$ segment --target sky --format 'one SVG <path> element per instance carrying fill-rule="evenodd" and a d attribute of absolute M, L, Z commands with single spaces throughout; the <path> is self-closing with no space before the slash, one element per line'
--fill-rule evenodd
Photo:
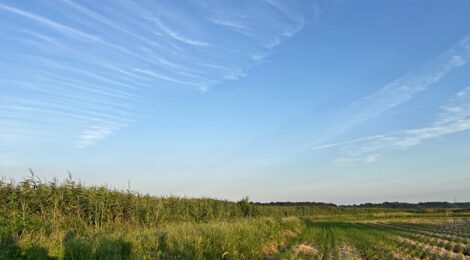
<path fill-rule="evenodd" d="M 130 186 L 133 191 L 150 194 L 216 198 L 234 200 L 247 196 L 253 201 L 318 201 L 342 204 L 390 201 L 470 201 L 470 60 L 470 2 L 463 0 L 396 0 L 282 1 L 278 0 L 222 1 L 214 0 L 186 1 L 126 1 L 56 0 L 20 1 L 0 0 L 0 177 L 18 180 L 28 176 L 30 167 L 42 180 L 63 179 L 69 174 L 88 185 L 104 185 L 118 189 Z"/>

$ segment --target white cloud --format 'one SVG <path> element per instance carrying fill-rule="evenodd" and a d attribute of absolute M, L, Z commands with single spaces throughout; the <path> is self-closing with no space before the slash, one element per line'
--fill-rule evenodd
<path fill-rule="evenodd" d="M 323 143 L 327 142 L 326 140 L 333 138 L 346 132 L 357 126 L 374 119 L 397 107 L 411 99 L 417 94 L 426 90 L 456 69 L 465 65 L 470 56 L 470 35 L 466 35 L 465 37 L 439 56 L 418 72 L 407 74 L 389 83 L 379 90 L 365 96 L 355 101 L 338 111 L 339 114 L 337 122 L 332 128 L 328 129 L 328 134 Z M 341 146 L 341 142 L 337 145 L 333 143 L 329 143 L 321 145 L 322 141 L 314 145 L 309 145 L 313 149 Z M 463 93 L 456 95 L 463 95 Z"/>
<path fill-rule="evenodd" d="M 458 93 L 444 105 L 440 107 L 440 112 L 436 114 L 434 122 L 428 126 L 419 128 L 404 130 L 393 133 L 366 137 L 339 143 L 326 144 L 312 148 L 316 150 L 334 148 L 340 148 L 340 152 L 346 156 L 335 160 L 335 162 L 342 163 L 367 162 L 374 162 L 381 151 L 398 149 L 403 150 L 418 145 L 427 140 L 443 137 L 447 135 L 470 130 L 470 85 Z"/>
<path fill-rule="evenodd" d="M 197 86 L 199 87 L 201 85 L 196 83 L 184 81 L 176 79 L 150 71 L 138 68 L 134 68 L 134 71 L 137 72 L 144 74 L 149 75 L 156 78 L 168 81 L 186 85 Z"/>
<path fill-rule="evenodd" d="M 101 41 L 97 36 L 83 32 L 73 28 L 53 21 L 38 15 L 19 9 L 5 5 L 0 4 L 0 9 L 2 9 L 30 19 L 38 22 L 50 28 L 58 31 L 73 37 L 75 37 L 87 40 L 96 41 Z"/>
<path fill-rule="evenodd" d="M 380 139 L 384 137 L 383 135 L 375 135 L 377 136 L 373 136 L 361 138 L 350 140 L 343 142 L 326 144 L 317 146 L 311 147 L 311 150 L 320 150 L 330 148 L 338 147 L 352 144 L 356 143 L 360 143 L 366 141 L 375 140 Z"/>
<path fill-rule="evenodd" d="M 253 37 L 256 36 L 256 32 L 251 28 L 248 26 L 244 25 L 242 21 L 236 20 L 230 20 L 226 18 L 224 14 L 220 15 L 217 15 L 217 17 L 208 18 L 210 19 L 208 20 L 217 25 L 226 27 L 237 32 L 247 36 Z M 238 19 L 242 19 L 244 18 L 240 18 Z"/>
<path fill-rule="evenodd" d="M 404 76 L 391 82 L 378 91 L 368 95 L 354 102 L 346 108 L 348 120 L 346 124 L 342 126 L 342 132 L 355 126 L 377 117 L 383 113 L 390 110 L 411 99 L 414 95 L 427 89 L 435 83 L 439 81 L 449 73 L 455 69 L 465 65 L 470 51 L 464 47 L 470 43 L 470 35 L 467 35 L 454 46 L 444 53 L 419 73 L 412 73 Z"/>
<path fill-rule="evenodd" d="M 152 101 L 151 93 L 157 95 L 155 86 L 185 86 L 204 91 L 226 80 L 236 80 L 247 75 L 249 69 L 271 54 L 272 50 L 304 27 L 304 20 L 310 14 L 298 4 L 279 3 L 280 10 L 260 2 L 248 2 L 244 5 L 208 4 L 204 7 L 199 3 L 191 4 L 191 10 L 178 5 L 167 5 L 161 2 L 125 1 L 109 6 L 97 1 L 81 2 L 67 0 L 47 3 L 39 8 L 33 5 L 23 6 L 12 2 L 8 4 L 0 3 L 0 13 L 5 21 L 0 38 L 8 57 L 0 61 L 2 68 L 16 73 L 5 72 L 1 81 L 0 106 L 11 122 L 9 129 L 0 129 L 1 141 L 27 139 L 19 137 L 33 131 L 39 136 L 51 136 L 51 140 L 62 138 L 68 138 L 57 142 L 68 143 L 83 148 L 107 138 L 114 132 L 136 120 L 138 112 L 145 110 Z M 77 134 L 76 129 L 86 129 Z"/>
<path fill-rule="evenodd" d="M 206 42 L 198 40 L 191 39 L 190 37 L 183 35 L 179 32 L 174 29 L 170 28 L 169 26 L 162 22 L 160 18 L 156 17 L 152 17 L 146 16 L 144 18 L 148 19 L 154 22 L 159 28 L 162 31 L 172 38 L 183 43 L 195 46 L 200 46 L 205 47 L 210 46 L 210 44 Z"/>
<path fill-rule="evenodd" d="M 97 126 L 92 126 L 85 130 L 78 136 L 77 147 L 78 148 L 82 149 L 87 147 L 91 145 L 100 140 L 102 140 L 106 138 L 110 135 L 112 134 L 113 130 L 112 128 L 106 126 L 102 126 L 96 125 Z"/>
<path fill-rule="evenodd" d="M 358 111 L 349 121 L 350 127 L 354 126 L 374 118 L 382 113 L 391 109 L 409 100 L 417 93 L 425 90 L 433 84 L 437 82 L 452 70 L 465 64 L 463 57 L 454 55 L 448 58 L 442 63 L 433 68 L 432 71 L 403 77 L 389 84 L 379 91 L 370 95 L 366 96 L 360 100 L 355 102 L 351 105 L 350 109 Z"/>

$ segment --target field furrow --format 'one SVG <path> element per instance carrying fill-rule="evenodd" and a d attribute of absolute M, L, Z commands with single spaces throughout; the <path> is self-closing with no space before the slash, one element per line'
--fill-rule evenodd
<path fill-rule="evenodd" d="M 361 258 L 361 257 L 357 249 L 350 245 L 346 243 L 340 243 L 339 245 L 340 255 L 339 259 L 342 260 L 360 260 Z"/>

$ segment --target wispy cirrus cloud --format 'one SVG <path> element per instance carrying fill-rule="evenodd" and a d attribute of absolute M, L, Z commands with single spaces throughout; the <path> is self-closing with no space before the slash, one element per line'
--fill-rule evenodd
<path fill-rule="evenodd" d="M 438 82 L 449 73 L 455 69 L 460 67 L 466 64 L 470 55 L 468 48 L 470 41 L 470 35 L 466 37 L 431 63 L 423 70 L 415 73 L 411 73 L 391 82 L 381 89 L 354 102 L 346 109 L 352 112 L 344 127 L 347 128 L 353 127 L 367 121 L 375 118 L 385 112 L 392 109 L 409 100 L 416 94 L 426 90 L 434 84 Z"/>
<path fill-rule="evenodd" d="M 113 128 L 100 125 L 90 126 L 87 130 L 86 128 L 79 136 L 79 139 L 77 143 L 77 147 L 80 148 L 85 148 L 93 144 L 98 141 L 102 140 L 106 138 L 112 134 L 114 130 Z"/>
<path fill-rule="evenodd" d="M 235 31 L 239 33 L 243 34 L 247 36 L 252 37 L 256 36 L 256 31 L 255 31 L 251 28 L 249 26 L 245 25 L 243 21 L 244 17 L 231 18 L 227 18 L 226 14 L 222 13 L 220 14 L 216 14 L 208 20 L 216 25 L 222 26 Z"/>
<path fill-rule="evenodd" d="M 377 118 L 383 115 L 411 99 L 417 94 L 427 90 L 446 76 L 453 71 L 461 67 L 465 66 L 470 58 L 470 35 L 466 35 L 457 43 L 432 61 L 423 68 L 415 72 L 409 73 L 391 82 L 382 88 L 355 101 L 340 110 L 337 122 L 329 131 L 328 137 L 330 140 L 346 133 L 355 127 Z M 340 148 L 354 146 L 357 151 L 367 150 L 369 152 L 382 149 L 377 147 L 393 147 L 397 145 L 396 138 L 400 139 L 403 144 L 408 143 L 418 143 L 425 139 L 426 136 L 440 135 L 453 129 L 459 129 L 458 125 L 449 126 L 449 128 L 443 127 L 424 129 L 418 129 L 408 132 L 401 132 L 398 136 L 394 135 L 383 135 L 381 134 L 337 143 L 325 141 L 308 146 L 313 150 L 319 150 L 329 148 Z M 370 145 L 359 148 L 363 143 L 367 143 Z M 357 160 L 355 161 L 368 161 L 363 159 Z M 383 145 L 388 142 L 390 145 Z"/>
<path fill-rule="evenodd" d="M 177 4 L 173 1 L 85 2 L 67 0 L 43 4 L 1 3 L 0 8 L 0 40 L 4 47 L 0 52 L 0 65 L 2 80 L 1 105 L 0 141 L 20 139 L 24 135 L 46 137 L 53 143 L 59 137 L 72 139 L 76 147 L 85 148 L 112 135 L 116 131 L 130 124 L 151 102 L 151 96 L 141 94 L 148 93 L 156 86 L 174 87 L 179 86 L 205 91 L 226 80 L 236 80 L 246 75 L 251 67 L 259 63 L 271 54 L 273 49 L 295 34 L 304 27 L 315 3 L 250 1 L 245 3 L 211 1 L 186 5 Z"/>
<path fill-rule="evenodd" d="M 81 31 L 59 23 L 53 21 L 42 16 L 37 15 L 20 9 L 5 5 L 0 4 L 0 9 L 28 18 L 60 32 L 66 34 L 75 38 L 77 38 L 94 41 L 101 41 L 97 36 L 86 33 Z"/>
<path fill-rule="evenodd" d="M 379 156 L 381 152 L 392 150 L 404 150 L 420 144 L 427 140 L 441 138 L 456 133 L 470 130 L 470 85 L 459 92 L 447 102 L 439 108 L 439 112 L 435 116 L 434 121 L 429 125 L 422 127 L 411 129 L 403 130 L 391 133 L 361 138 L 344 142 L 327 144 L 311 148 L 315 150 L 330 149 L 337 148 L 342 157 L 333 161 L 339 163 L 348 164 L 362 162 L 374 162 Z"/>
<path fill-rule="evenodd" d="M 210 46 L 210 44 L 206 42 L 189 38 L 188 36 L 185 36 L 174 30 L 173 30 L 165 24 L 157 17 L 144 17 L 147 19 L 154 22 L 158 27 L 162 31 L 173 39 L 174 39 L 183 43 L 195 46 L 202 46 L 207 47 L 205 46 Z"/>

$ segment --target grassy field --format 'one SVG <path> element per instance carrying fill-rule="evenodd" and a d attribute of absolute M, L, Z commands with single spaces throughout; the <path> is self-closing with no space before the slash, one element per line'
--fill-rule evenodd
<path fill-rule="evenodd" d="M 249 203 L 247 199 L 235 202 L 207 199 L 194 199 L 170 197 L 157 198 L 125 191 L 112 190 L 102 187 L 86 187 L 69 179 L 63 182 L 43 182 L 31 178 L 19 183 L 0 181 L 0 259 L 470 259 L 470 215 L 460 210 L 448 209 L 416 210 L 345 207 L 324 204 L 302 205 L 262 205 Z"/>

